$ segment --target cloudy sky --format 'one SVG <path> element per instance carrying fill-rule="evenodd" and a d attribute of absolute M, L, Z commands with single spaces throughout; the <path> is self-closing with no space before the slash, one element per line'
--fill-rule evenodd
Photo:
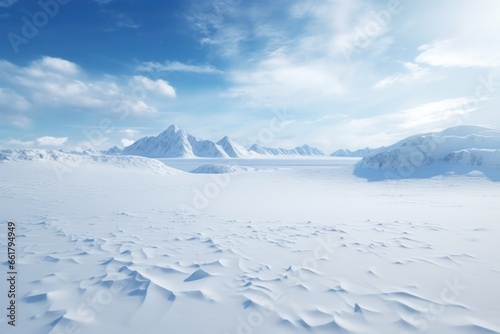
<path fill-rule="evenodd" d="M 433 131 L 460 124 L 481 124 L 500 127 L 500 19 L 500 0 L 448 0 L 436 1 L 388 0 L 384 1 L 346 0 L 183 0 L 159 1 L 137 0 L 0 0 L 0 148 L 32 147 L 73 149 L 87 146 L 99 149 L 126 145 L 146 135 L 156 135 L 172 123 L 199 137 L 216 140 L 227 134 L 248 147 L 255 142 L 267 146 L 291 147 L 307 143 L 331 153 L 335 149 L 385 145 L 414 133 Z"/>

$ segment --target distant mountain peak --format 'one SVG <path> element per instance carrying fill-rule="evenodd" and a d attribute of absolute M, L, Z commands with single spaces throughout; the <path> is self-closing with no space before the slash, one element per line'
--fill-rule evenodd
<path fill-rule="evenodd" d="M 326 156 L 326 154 L 320 150 L 311 146 L 305 144 L 305 145 L 300 146 L 293 149 L 274 148 L 268 147 L 264 147 L 256 143 L 249 148 L 249 150 L 258 154 L 264 155 L 279 156 Z"/>

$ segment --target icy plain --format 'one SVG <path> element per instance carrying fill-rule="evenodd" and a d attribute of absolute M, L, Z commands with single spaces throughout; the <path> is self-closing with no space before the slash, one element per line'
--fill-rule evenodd
<path fill-rule="evenodd" d="M 252 168 L 240 168 L 230 174 L 195 174 L 186 172 L 214 162 L 208 159 L 162 160 L 173 168 L 160 168 L 155 160 L 132 157 L 78 158 L 69 165 L 63 155 L 55 159 L 43 158 L 0 162 L 0 198 L 2 219 L 14 220 L 17 224 L 18 282 L 18 324 L 15 329 L 8 327 L 5 316 L 0 317 L 0 333 L 19 333 L 274 333 L 500 333 L 500 226 L 500 185 L 479 173 L 372 182 L 352 175 L 357 159 L 341 158 L 278 160 L 227 161 Z M 1 233 L 0 246 L 5 249 L 5 233 Z M 6 269 L 6 255 L 2 253 L 1 266 Z M 6 300 L 3 291 L 0 300 L 3 310 Z"/>

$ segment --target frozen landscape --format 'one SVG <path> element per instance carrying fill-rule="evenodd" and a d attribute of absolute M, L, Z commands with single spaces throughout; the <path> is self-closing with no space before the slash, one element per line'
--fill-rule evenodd
<path fill-rule="evenodd" d="M 500 1 L 308 0 L 143 0 L 0 0 L 0 311 L 0 334 L 500 334 Z"/>
<path fill-rule="evenodd" d="M 93 152 L 71 153 L 40 150 L 13 150 L 0 153 L 0 192 L 3 214 L 17 223 L 18 280 L 18 333 L 329 333 L 500 333 L 499 305 L 500 255 L 498 218 L 500 214 L 500 183 L 495 182 L 468 158 L 457 162 L 462 165 L 466 162 L 477 169 L 466 173 L 371 181 L 353 174 L 365 164 L 380 160 L 377 153 L 363 161 L 356 158 L 165 159 L 161 161 L 126 155 L 104 155 Z M 436 134 L 416 136 L 410 142 L 442 135 L 448 138 L 434 156 L 450 156 L 448 149 L 471 152 L 469 142 L 481 143 L 475 153 L 498 146 L 493 129 L 459 127 Z M 407 140 L 386 149 L 390 152 L 406 145 Z M 2 317 L 0 327 L 5 328 L 7 319 Z"/>

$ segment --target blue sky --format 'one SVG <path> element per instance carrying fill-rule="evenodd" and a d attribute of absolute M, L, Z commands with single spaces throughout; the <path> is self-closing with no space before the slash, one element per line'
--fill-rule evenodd
<path fill-rule="evenodd" d="M 499 0 L 467 1 L 463 0 L 423 1 L 401 0 L 374 1 L 354 0 L 252 0 L 156 1 L 122 0 L 0 0 L 0 148 L 32 147 L 76 149 L 88 147 L 99 149 L 126 145 L 146 135 L 156 135 L 172 123 L 199 137 L 216 140 L 227 134 L 248 147 L 255 142 L 267 146 L 291 147 L 306 143 L 330 152 L 338 148 L 354 148 L 385 145 L 414 133 L 433 131 L 460 124 L 481 124 L 500 127 L 500 42 Z"/>

